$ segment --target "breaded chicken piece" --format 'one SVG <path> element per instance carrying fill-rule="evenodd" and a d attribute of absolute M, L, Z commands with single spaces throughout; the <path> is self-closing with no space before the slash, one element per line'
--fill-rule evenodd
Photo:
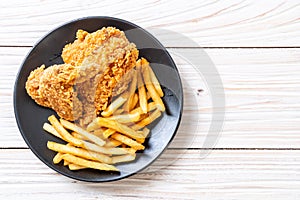
<path fill-rule="evenodd" d="M 38 104 L 45 107 L 50 107 L 50 103 L 47 99 L 46 97 L 42 96 L 39 89 L 40 87 L 40 82 L 41 76 L 42 76 L 45 69 L 45 65 L 42 65 L 30 73 L 30 74 L 26 83 L 25 89 L 26 87 L 27 92 L 35 101 Z"/>
<path fill-rule="evenodd" d="M 26 89 L 28 94 L 40 105 L 51 108 L 56 111 L 59 116 L 67 120 L 71 120 L 72 121 L 78 119 L 82 114 L 82 105 L 78 98 L 76 93 L 73 87 L 78 71 L 74 66 L 67 64 L 63 64 L 59 65 L 54 65 L 45 69 L 45 66 L 43 65 L 32 72 L 31 73 L 26 84 Z"/>
<path fill-rule="evenodd" d="M 126 89 L 130 80 L 130 76 L 125 76 L 135 65 L 138 58 L 138 51 L 134 43 L 130 43 L 126 37 L 124 32 L 112 27 L 107 27 L 92 33 L 81 30 L 77 30 L 77 39 L 72 43 L 66 45 L 63 50 L 62 55 L 65 64 L 51 66 L 45 69 L 45 66 L 39 68 L 31 73 L 26 84 L 26 88 L 29 95 L 40 105 L 52 108 L 57 112 L 59 116 L 67 120 L 79 120 L 80 125 L 84 126 L 88 124 L 104 110 L 106 109 L 113 96 L 118 95 Z"/>
<path fill-rule="evenodd" d="M 78 30 L 77 34 L 77 39 L 72 43 L 65 46 L 63 50 L 62 57 L 65 62 L 79 67 L 79 75 L 76 80 L 76 90 L 78 93 L 79 97 L 83 104 L 83 116 L 84 120 L 81 120 L 81 124 L 89 123 L 92 118 L 96 117 L 101 111 L 105 110 L 112 96 L 119 94 L 126 89 L 129 81 L 129 79 L 121 79 L 128 71 L 134 67 L 138 58 L 138 51 L 134 43 L 130 43 L 126 37 L 124 32 L 112 27 L 107 27 L 92 33 L 88 33 L 82 30 Z M 92 109 L 90 104 L 94 104 L 94 112 L 91 112 Z"/>

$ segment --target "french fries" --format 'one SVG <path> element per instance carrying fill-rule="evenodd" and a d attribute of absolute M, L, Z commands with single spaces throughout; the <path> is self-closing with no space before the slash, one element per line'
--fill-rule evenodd
<path fill-rule="evenodd" d="M 142 74 L 141 67 L 141 66 L 136 67 L 138 68 L 138 90 L 139 100 L 139 104 L 143 113 L 147 113 L 148 108 L 147 107 L 147 102 L 146 89 L 145 89 L 141 74 Z"/>
<path fill-rule="evenodd" d="M 120 122 L 120 123 L 124 123 L 137 122 L 140 118 L 140 113 L 138 112 L 132 112 L 132 113 L 120 115 L 115 115 L 111 117 L 108 118 L 108 119 Z"/>
<path fill-rule="evenodd" d="M 104 141 L 100 138 L 95 135 L 92 134 L 79 127 L 72 123 L 68 121 L 61 119 L 60 120 L 61 124 L 66 128 L 70 130 L 74 131 L 93 142 L 98 145 L 101 146 L 103 146 L 105 143 L 105 141 Z"/>
<path fill-rule="evenodd" d="M 98 124 L 103 127 L 107 127 L 108 128 L 113 129 L 130 137 L 134 139 L 138 139 L 143 137 L 144 136 L 138 133 L 134 130 L 127 126 L 116 121 L 108 119 L 109 118 L 98 117 L 97 120 Z"/>
<path fill-rule="evenodd" d="M 135 141 L 130 138 L 118 133 L 116 133 L 111 136 L 112 138 L 121 142 L 137 150 L 144 150 L 145 147 L 141 144 Z"/>
<path fill-rule="evenodd" d="M 126 96 L 127 96 L 127 94 L 123 96 L 122 95 L 120 96 L 110 104 L 106 110 L 101 113 L 101 114 L 103 117 L 107 117 L 113 114 L 118 108 L 124 104 L 127 99 L 128 98 L 123 97 Z"/>
<path fill-rule="evenodd" d="M 156 104 L 158 108 L 159 109 L 163 112 L 165 111 L 165 107 L 163 102 L 153 85 L 152 81 L 151 81 L 149 69 L 148 65 L 146 62 L 145 65 L 142 61 L 142 72 L 145 84 L 148 91 L 151 97 Z"/>
<path fill-rule="evenodd" d="M 83 142 L 80 140 L 76 138 L 75 138 L 65 129 L 64 128 L 56 118 L 54 115 L 51 115 L 48 119 L 49 121 L 55 129 L 64 140 L 76 146 L 80 146 L 79 147 L 83 146 Z"/>
<path fill-rule="evenodd" d="M 80 158 L 70 154 L 65 154 L 61 157 L 63 157 L 63 159 L 71 163 L 81 166 L 89 168 L 97 169 L 101 170 L 110 171 L 120 171 L 117 168 L 112 165 L 97 162 L 88 160 L 86 159 Z"/>
<path fill-rule="evenodd" d="M 132 74 L 132 79 L 128 93 L 129 99 L 128 97 L 128 101 L 124 104 L 124 110 L 128 112 L 130 111 L 131 106 L 133 103 L 135 99 L 134 100 L 135 95 L 135 91 L 137 86 L 137 70 L 133 69 Z"/>
<path fill-rule="evenodd" d="M 53 163 L 58 164 L 61 162 L 71 170 L 78 170 L 90 168 L 107 171 L 118 171 L 114 164 L 126 162 L 130 162 L 136 159 L 136 151 L 145 150 L 144 142 L 151 131 L 146 126 L 150 124 L 162 115 L 165 109 L 165 107 L 161 98 L 164 94 L 156 77 L 147 60 L 143 58 L 137 62 L 136 70 L 132 71 L 132 80 L 129 88 L 121 94 L 113 101 L 108 105 L 107 109 L 102 112 L 100 117 L 95 118 L 85 129 L 72 122 L 67 121 L 63 119 L 59 120 L 53 115 L 48 118 L 50 124 L 44 122 L 43 129 L 58 138 L 64 140 L 67 144 L 63 144 L 51 141 L 47 142 L 47 148 L 57 153 L 53 158 Z"/>

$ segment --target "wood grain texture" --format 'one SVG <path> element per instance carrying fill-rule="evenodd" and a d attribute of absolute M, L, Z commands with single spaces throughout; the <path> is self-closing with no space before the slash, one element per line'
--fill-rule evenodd
<path fill-rule="evenodd" d="M 299 112 L 300 108 L 299 100 L 300 84 L 299 80 L 300 74 L 300 49 L 296 48 L 289 49 L 204 49 L 202 53 L 208 55 L 216 67 L 223 82 L 226 96 L 226 119 L 220 136 L 217 140 L 216 148 L 299 148 L 300 136 L 299 138 L 300 120 Z M 211 95 L 205 82 L 205 78 L 213 78 L 218 75 L 210 73 L 208 77 L 204 77 L 195 70 L 195 67 L 202 65 L 201 60 L 193 66 L 184 60 L 184 55 L 189 54 L 198 57 L 196 49 L 177 49 L 169 49 L 179 69 L 184 87 L 185 102 L 182 123 L 176 136 L 171 144 L 171 148 L 201 148 L 205 139 L 210 136 L 207 132 L 211 122 L 212 112 Z M 13 111 L 12 99 L 13 86 L 17 72 L 22 61 L 30 48 L 1 47 L 0 52 L 0 66 L 1 70 L 0 77 L 0 130 L 1 134 L 0 147 L 27 147 L 16 126 Z"/>
<path fill-rule="evenodd" d="M 289 199 L 298 199 L 300 195 L 300 151 L 212 151 L 210 155 L 204 159 L 199 159 L 199 151 L 195 150 L 186 151 L 172 150 L 167 151 L 145 171 L 126 179 L 114 182 L 104 183 L 88 183 L 75 181 L 58 174 L 39 161 L 29 150 L 0 150 L 0 199 L 14 199 L 22 197 L 29 199 L 60 199 L 64 198 L 71 199 L 94 199 L 98 198 L 105 199 L 199 199 L 199 198 L 208 200 L 227 199 L 237 200 L 246 199 L 270 199 L 274 200 Z"/>
<path fill-rule="evenodd" d="M 31 0 L 25 1 L 12 0 L 8 1 L 1 1 L 0 6 L 0 45 L 29 46 L 33 45 L 40 38 L 50 31 L 66 22 L 77 18 L 89 16 L 112 16 L 130 21 L 152 32 L 165 46 L 172 47 L 190 47 L 191 44 L 186 43 L 176 34 L 167 33 L 162 30 L 167 30 L 182 34 L 195 41 L 197 46 L 210 47 L 300 47 L 300 39 L 299 35 L 300 25 L 300 16 L 299 12 L 300 4 L 298 0 L 279 0 L 267 1 L 245 0 L 210 1 L 198 0 L 185 1 L 181 0 L 171 1 L 165 0 L 153 1 L 155 0 L 136 1 L 120 0 L 112 3 L 110 0 L 97 1 L 91 0 L 86 1 L 76 0 L 67 0 L 63 1 L 59 0 Z"/>

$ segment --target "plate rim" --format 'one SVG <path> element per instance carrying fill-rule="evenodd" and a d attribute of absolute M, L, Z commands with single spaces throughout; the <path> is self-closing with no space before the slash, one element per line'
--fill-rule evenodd
<path fill-rule="evenodd" d="M 18 72 L 16 76 L 14 85 L 13 90 L 13 105 L 15 118 L 19 132 L 22 136 L 23 139 L 30 150 L 39 160 L 51 169 L 60 174 L 74 180 L 85 182 L 91 182 L 95 183 L 108 182 L 115 181 L 127 178 L 136 174 L 140 172 L 148 167 L 154 163 L 166 150 L 174 138 L 176 134 L 181 123 L 182 116 L 183 112 L 184 98 L 182 82 L 178 69 L 174 61 L 167 50 L 162 44 L 161 42 L 145 29 L 133 23 L 123 19 L 107 16 L 86 16 L 88 17 L 83 17 L 71 20 L 61 24 L 61 25 L 57 26 L 48 32 L 43 36 L 37 40 L 29 51 L 25 56 L 19 68 Z M 162 150 L 158 154 L 158 155 L 151 159 L 152 160 L 143 167 L 139 168 L 132 173 L 128 173 L 127 175 L 114 177 L 108 179 L 102 180 L 83 178 L 71 175 L 62 171 L 45 161 L 43 157 L 38 152 L 34 150 L 31 144 L 28 140 L 24 133 L 24 131 L 20 123 L 20 119 L 18 114 L 17 103 L 17 89 L 21 73 L 24 67 L 24 65 L 27 60 L 29 56 L 37 47 L 41 42 L 48 37 L 54 32 L 63 27 L 78 21 L 85 20 L 89 20 L 91 19 L 114 20 L 123 23 L 128 24 L 143 31 L 143 32 L 149 36 L 161 46 L 163 51 L 165 52 L 168 58 L 171 62 L 173 66 L 175 66 L 174 70 L 176 70 L 179 82 L 179 90 L 181 91 L 181 95 L 178 96 L 179 106 L 177 122 L 176 126 L 174 127 L 174 131 L 168 142 Z"/>

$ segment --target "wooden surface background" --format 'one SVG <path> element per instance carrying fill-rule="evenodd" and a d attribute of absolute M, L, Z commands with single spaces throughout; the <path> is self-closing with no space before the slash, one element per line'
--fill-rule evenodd
<path fill-rule="evenodd" d="M 207 1 L 153 0 L 137 1 L 119 0 L 114 1 L 28 0 L 0 1 L 0 172 L 0 199 L 51 199 L 55 198 L 82 199 L 228 199 L 300 199 L 300 193 L 300 13 L 300 1 L 278 0 L 267 1 L 245 0 Z M 168 149 L 159 159 L 143 172 L 123 180 L 109 183 L 87 183 L 75 181 L 58 174 L 47 167 L 33 155 L 24 142 L 17 128 L 13 111 L 13 89 L 15 78 L 22 61 L 35 43 L 49 31 L 68 21 L 84 16 L 112 16 L 130 21 L 150 31 L 168 48 L 178 67 L 183 81 L 185 96 L 184 114 L 178 133 Z M 208 156 L 202 159 L 201 155 L 203 142 L 207 136 L 212 114 L 211 97 L 202 78 L 197 75 L 191 65 L 176 55 L 177 50 L 196 56 L 195 46 L 188 46 L 184 42 L 154 29 L 165 29 L 182 34 L 191 39 L 206 52 L 216 66 L 224 85 L 226 100 L 226 118 L 220 137 Z M 199 86 L 203 88 L 204 92 L 198 92 Z"/>

